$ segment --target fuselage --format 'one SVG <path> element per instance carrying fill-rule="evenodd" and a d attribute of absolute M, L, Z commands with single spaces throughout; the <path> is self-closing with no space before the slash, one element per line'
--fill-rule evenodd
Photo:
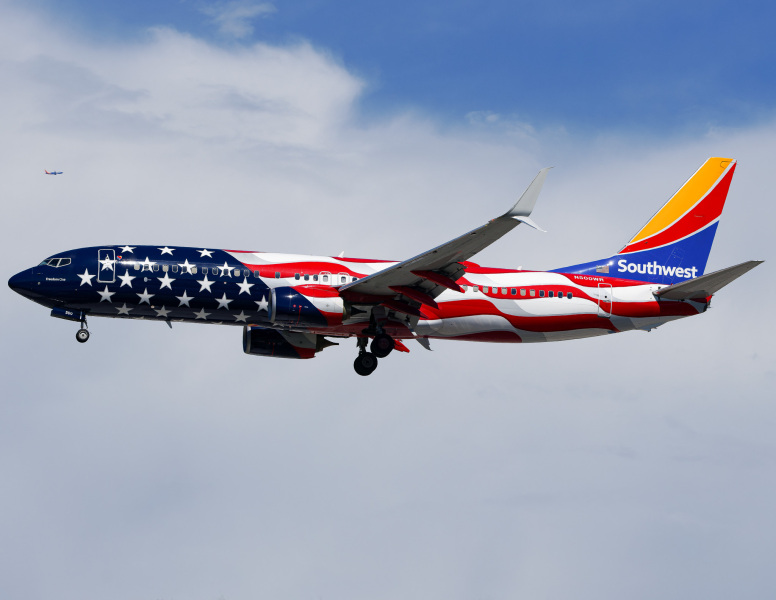
<path fill-rule="evenodd" d="M 338 337 L 362 336 L 372 307 L 381 299 L 350 297 L 338 288 L 397 264 L 391 261 L 163 246 L 104 246 L 78 249 L 53 255 L 37 266 L 17 274 L 9 283 L 16 291 L 54 311 L 53 316 L 72 317 L 89 316 L 266 327 L 279 330 Z M 708 302 L 658 300 L 654 294 L 662 285 L 605 276 L 488 268 L 466 261 L 466 273 L 456 281 L 463 291 L 445 290 L 430 304 L 421 306 L 415 320 L 386 301 L 384 331 L 395 339 L 434 338 L 490 342 L 537 342 L 567 340 L 636 329 L 649 330 L 671 320 L 704 312 Z"/>

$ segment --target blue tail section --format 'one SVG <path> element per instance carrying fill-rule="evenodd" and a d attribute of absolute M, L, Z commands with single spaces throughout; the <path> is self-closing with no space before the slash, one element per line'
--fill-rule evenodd
<path fill-rule="evenodd" d="M 668 285 L 703 275 L 736 164 L 734 160 L 722 158 L 710 158 L 616 255 L 603 259 L 556 269 L 552 272 L 583 274 L 597 276 L 609 276 Z"/>

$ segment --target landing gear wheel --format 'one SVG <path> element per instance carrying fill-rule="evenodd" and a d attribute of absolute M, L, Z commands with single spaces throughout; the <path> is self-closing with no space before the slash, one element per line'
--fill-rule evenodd
<path fill-rule="evenodd" d="M 383 358 L 389 355 L 393 351 L 395 344 L 392 337 L 383 333 L 375 336 L 370 346 L 371 352 L 378 358 Z"/>
<path fill-rule="evenodd" d="M 76 338 L 79 343 L 84 343 L 89 340 L 90 335 L 88 330 L 86 329 L 79 329 L 76 333 Z"/>
<path fill-rule="evenodd" d="M 357 373 L 362 376 L 368 376 L 377 368 L 378 362 L 377 357 L 373 354 L 368 352 L 364 352 L 359 354 L 354 363 L 354 368 Z"/>

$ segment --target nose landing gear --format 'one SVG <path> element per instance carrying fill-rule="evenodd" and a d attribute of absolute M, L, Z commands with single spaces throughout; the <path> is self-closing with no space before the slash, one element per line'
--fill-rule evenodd
<path fill-rule="evenodd" d="M 90 334 L 87 327 L 85 316 L 81 322 L 81 327 L 76 333 L 76 340 L 80 343 L 84 343 L 89 340 Z"/>

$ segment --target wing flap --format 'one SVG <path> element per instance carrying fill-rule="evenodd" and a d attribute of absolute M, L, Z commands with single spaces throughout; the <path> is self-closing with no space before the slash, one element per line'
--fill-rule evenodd
<path fill-rule="evenodd" d="M 765 261 L 752 260 L 695 278 L 691 280 L 677 283 L 654 292 L 657 297 L 673 300 L 685 300 L 709 297 L 724 287 L 760 264 Z"/>

